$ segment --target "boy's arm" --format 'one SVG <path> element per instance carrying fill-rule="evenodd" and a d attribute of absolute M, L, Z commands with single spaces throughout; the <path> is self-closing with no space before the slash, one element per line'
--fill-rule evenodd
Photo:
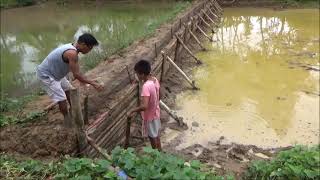
<path fill-rule="evenodd" d="M 142 96 L 142 100 L 140 104 L 141 105 L 131 110 L 128 114 L 129 117 L 131 117 L 135 114 L 134 113 L 142 111 L 145 111 L 147 109 L 150 96 Z"/>

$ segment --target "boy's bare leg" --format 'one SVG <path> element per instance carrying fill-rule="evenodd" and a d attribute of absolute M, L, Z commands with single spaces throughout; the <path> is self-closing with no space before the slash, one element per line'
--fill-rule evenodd
<path fill-rule="evenodd" d="M 70 113 L 69 115 L 68 109 L 67 100 L 63 100 L 65 101 L 59 101 L 58 103 L 61 114 L 62 113 L 64 117 L 64 125 L 67 127 L 72 127 L 72 123 Z"/>
<path fill-rule="evenodd" d="M 157 145 L 156 138 L 149 137 L 150 142 L 153 149 L 157 149 Z"/>
<path fill-rule="evenodd" d="M 156 139 L 157 150 L 158 149 L 160 151 L 162 151 L 161 143 L 159 135 Z"/>

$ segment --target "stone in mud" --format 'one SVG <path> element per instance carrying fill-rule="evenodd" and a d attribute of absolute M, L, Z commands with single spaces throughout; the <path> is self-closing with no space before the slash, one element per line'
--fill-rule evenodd
<path fill-rule="evenodd" d="M 199 123 L 194 121 L 193 123 L 192 121 L 192 126 L 197 127 L 199 127 Z"/>

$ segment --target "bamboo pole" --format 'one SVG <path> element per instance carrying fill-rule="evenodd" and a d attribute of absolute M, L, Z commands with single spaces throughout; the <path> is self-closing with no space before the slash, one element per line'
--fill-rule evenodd
<path fill-rule="evenodd" d="M 171 110 L 164 102 L 160 100 L 160 107 L 166 111 L 173 119 L 177 121 L 178 125 L 182 127 L 186 127 L 187 129 L 187 125 L 183 122 L 183 118 L 182 117 L 178 117 L 174 112 L 174 111 Z"/>
<path fill-rule="evenodd" d="M 84 124 L 87 125 L 88 125 L 89 121 L 88 123 L 88 115 L 89 117 L 88 112 L 88 103 L 89 97 L 88 99 L 88 95 L 87 93 L 84 99 Z"/>
<path fill-rule="evenodd" d="M 209 12 L 219 21 L 221 21 L 219 17 L 219 15 L 218 17 L 215 13 L 214 15 L 214 11 L 213 13 L 212 10 L 209 8 L 208 7 Z"/>
<path fill-rule="evenodd" d="M 174 69 L 175 67 L 177 71 L 178 69 L 178 73 L 179 71 L 180 73 L 184 78 L 193 88 L 193 89 L 198 90 L 200 89 L 197 87 L 196 88 L 195 82 L 190 79 L 183 71 L 182 69 L 181 71 L 181 67 L 180 69 L 169 56 L 165 55 L 165 54 L 162 50 L 161 52 L 165 57 L 166 61 L 167 59 L 172 66 L 173 64 Z"/>
<path fill-rule="evenodd" d="M 125 148 L 128 148 L 130 143 L 130 134 L 131 122 L 131 118 L 128 117 L 127 120 L 126 130 L 126 134 L 125 145 L 124 144 Z"/>
<path fill-rule="evenodd" d="M 165 55 L 161 53 L 162 55 L 161 71 L 160 80 L 160 82 L 163 82 L 164 76 L 165 71 L 164 73 L 165 70 Z"/>
<path fill-rule="evenodd" d="M 180 43 L 191 56 L 196 60 L 197 64 L 202 64 L 202 63 L 191 51 L 184 43 L 182 39 L 176 34 L 175 35 L 177 39 Z"/>
<path fill-rule="evenodd" d="M 210 5 L 211 3 L 211 8 L 218 14 L 220 15 L 218 16 L 222 15 L 222 12 L 218 9 L 217 9 L 215 5 L 211 0 Z"/>
<path fill-rule="evenodd" d="M 200 25 L 196 24 L 197 29 L 207 38 L 208 38 L 210 42 L 213 42 L 213 39 L 208 36 L 199 26 Z"/>
<path fill-rule="evenodd" d="M 81 108 L 79 90 L 77 89 L 73 89 L 71 90 L 70 91 L 70 99 L 71 103 L 72 119 L 73 120 L 75 127 L 73 128 L 77 131 L 76 132 L 78 143 L 78 149 L 81 154 L 82 151 L 86 145 L 86 138 L 84 132 L 83 134 L 84 126 L 84 122 L 82 114 L 82 110 Z"/>
<path fill-rule="evenodd" d="M 214 3 L 217 9 L 219 9 L 222 13 L 223 11 L 223 10 L 220 5 L 216 0 L 213 0 Z"/>
<path fill-rule="evenodd" d="M 204 18 L 199 14 L 198 15 L 203 23 L 209 28 L 210 28 L 210 29 L 214 34 L 214 31 L 210 25 L 210 24 L 206 22 Z"/>
<path fill-rule="evenodd" d="M 206 13 L 203 9 L 201 10 L 207 18 L 207 20 L 208 18 L 210 22 L 214 25 L 216 25 L 216 22 Z"/>
<path fill-rule="evenodd" d="M 90 138 L 86 132 L 83 132 L 85 135 L 87 141 L 89 145 L 90 145 L 100 154 L 106 159 L 111 162 L 112 162 L 112 157 L 103 149 L 96 144 L 92 138 Z M 118 175 L 122 170 L 118 167 L 108 166 L 108 170 L 114 172 Z M 132 180 L 132 178 L 128 176 L 127 177 L 128 180 Z"/>
<path fill-rule="evenodd" d="M 211 1 L 211 2 L 213 6 L 213 7 L 217 12 L 218 13 L 221 15 L 222 15 L 222 9 L 218 6 L 220 5 L 217 5 L 215 0 Z"/>
<path fill-rule="evenodd" d="M 203 51 L 207 50 L 201 43 L 194 33 L 189 29 L 188 29 L 190 34 L 201 48 L 203 49 L 201 50 L 205 50 Z"/>

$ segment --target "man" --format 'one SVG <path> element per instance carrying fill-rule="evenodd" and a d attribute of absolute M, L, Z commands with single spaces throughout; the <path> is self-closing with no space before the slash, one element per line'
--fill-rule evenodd
<path fill-rule="evenodd" d="M 103 89 L 103 86 L 92 80 L 88 79 L 80 73 L 80 69 L 78 59 L 78 53 L 86 54 L 91 51 L 93 47 L 98 45 L 97 40 L 90 33 L 85 33 L 79 37 L 76 43 L 71 43 L 63 45 L 53 50 L 36 69 L 37 76 L 47 93 L 53 101 L 58 103 L 60 111 L 64 116 L 65 122 L 64 120 L 65 125 L 70 126 L 71 122 L 69 117 L 67 99 L 70 105 L 70 90 L 73 88 L 69 81 L 65 78 L 70 71 L 73 73 L 74 78 L 85 84 L 89 84 L 99 91 Z"/>

